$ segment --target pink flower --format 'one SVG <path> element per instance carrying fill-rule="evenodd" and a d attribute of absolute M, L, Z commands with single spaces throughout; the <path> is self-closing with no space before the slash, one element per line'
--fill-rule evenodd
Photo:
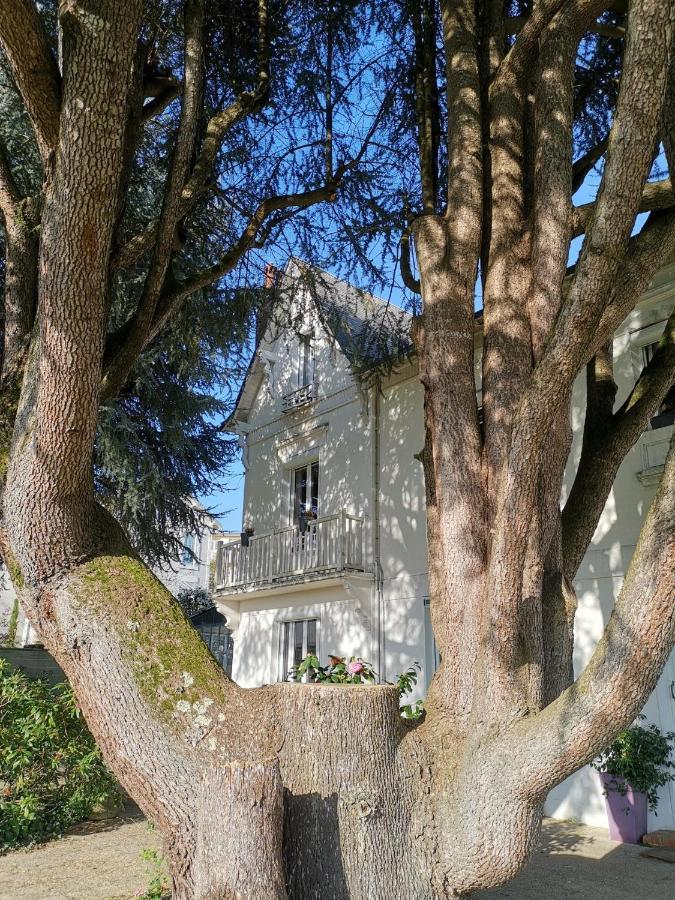
<path fill-rule="evenodd" d="M 362 662 L 356 661 L 351 661 L 346 667 L 348 674 L 352 675 L 356 675 L 361 674 L 364 670 L 364 666 Z"/>

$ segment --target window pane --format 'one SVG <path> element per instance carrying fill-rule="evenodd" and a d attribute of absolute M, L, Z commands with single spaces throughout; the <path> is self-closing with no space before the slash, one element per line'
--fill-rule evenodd
<path fill-rule="evenodd" d="M 311 509 L 314 514 L 318 516 L 319 502 L 319 464 L 318 461 L 311 464 Z"/>
<path fill-rule="evenodd" d="M 317 649 L 316 635 L 317 629 L 317 620 L 308 620 L 307 625 L 307 654 L 316 655 Z"/>
<path fill-rule="evenodd" d="M 311 363 L 311 340 L 309 336 L 300 335 L 298 382 L 299 388 L 309 384 L 312 380 Z"/>
<path fill-rule="evenodd" d="M 297 522 L 300 515 L 306 510 L 307 494 L 307 470 L 305 466 L 295 470 L 293 474 L 293 521 Z"/>
<path fill-rule="evenodd" d="M 290 628 L 291 623 L 284 623 L 282 633 L 282 644 L 281 663 L 282 671 L 281 675 L 283 680 L 288 680 L 290 667 L 289 660 L 289 650 Z"/>
<path fill-rule="evenodd" d="M 293 665 L 298 665 L 302 660 L 304 655 L 303 652 L 303 636 L 305 623 L 301 621 L 298 621 L 294 623 L 294 650 Z"/>

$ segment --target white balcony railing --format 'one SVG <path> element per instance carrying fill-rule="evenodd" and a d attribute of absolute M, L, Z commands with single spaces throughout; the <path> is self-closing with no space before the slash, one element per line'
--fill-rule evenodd
<path fill-rule="evenodd" d="M 283 581 L 302 576 L 318 576 L 346 571 L 365 571 L 365 532 L 363 519 L 343 512 L 308 522 L 306 531 L 302 534 L 297 527 L 292 526 L 250 537 L 248 546 L 242 546 L 239 541 L 218 546 L 216 566 L 216 590 L 228 590 Z"/>
<path fill-rule="evenodd" d="M 282 408 L 283 412 L 288 412 L 311 403 L 315 398 L 315 390 L 314 385 L 311 381 L 309 384 L 303 386 L 292 392 L 287 394 L 282 397 Z"/>

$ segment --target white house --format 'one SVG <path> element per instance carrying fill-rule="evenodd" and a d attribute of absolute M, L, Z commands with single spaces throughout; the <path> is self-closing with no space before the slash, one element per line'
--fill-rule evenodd
<path fill-rule="evenodd" d="M 423 468 L 416 458 L 423 445 L 423 393 L 407 334 L 407 315 L 329 275 L 291 259 L 276 291 L 277 301 L 251 363 L 230 422 L 240 437 L 246 471 L 242 529 L 250 535 L 218 547 L 215 599 L 235 632 L 233 678 L 246 687 L 283 679 L 292 665 L 312 650 L 325 662 L 329 654 L 361 656 L 371 661 L 383 680 L 392 680 L 415 660 L 423 667 L 417 694 L 423 695 L 437 662 L 428 609 Z M 642 518 L 658 482 L 672 428 L 675 395 L 673 391 L 662 412 L 624 461 L 576 582 L 579 604 L 576 626 L 575 666 L 582 669 L 601 633 L 633 552 Z M 675 263 L 661 271 L 639 305 L 618 330 L 614 343 L 619 403 L 625 398 L 661 333 L 675 294 Z M 587 768 L 551 793 L 548 814 L 605 826 L 604 804 L 596 774 Z M 675 661 L 672 657 L 644 712 L 665 730 L 675 729 Z M 401 351 L 406 358 L 376 385 L 361 377 L 363 363 L 384 349 Z M 572 415 L 575 437 L 567 480 L 569 486 L 580 448 L 585 382 L 582 376 L 576 386 Z M 675 826 L 675 788 L 664 789 L 657 822 L 660 827 Z M 479 320 L 475 336 L 477 362 L 482 351 Z"/>

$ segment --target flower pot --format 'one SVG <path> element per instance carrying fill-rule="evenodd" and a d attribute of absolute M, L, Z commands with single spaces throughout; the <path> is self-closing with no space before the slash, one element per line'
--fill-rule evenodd
<path fill-rule="evenodd" d="M 648 806 L 646 794 L 634 790 L 625 779 L 606 773 L 599 773 L 605 792 L 605 797 L 608 819 L 610 839 L 626 843 L 640 844 L 642 836 L 647 833 L 647 820 Z"/>

